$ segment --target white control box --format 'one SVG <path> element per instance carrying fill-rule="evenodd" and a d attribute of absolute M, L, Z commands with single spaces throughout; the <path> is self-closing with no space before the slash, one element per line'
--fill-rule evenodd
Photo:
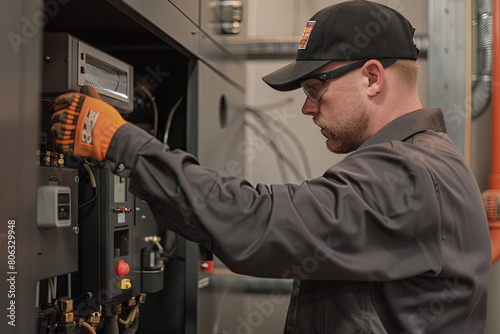
<path fill-rule="evenodd" d="M 58 228 L 71 226 L 71 191 L 69 187 L 65 186 L 48 185 L 39 187 L 37 197 L 37 224 L 39 228 Z"/>

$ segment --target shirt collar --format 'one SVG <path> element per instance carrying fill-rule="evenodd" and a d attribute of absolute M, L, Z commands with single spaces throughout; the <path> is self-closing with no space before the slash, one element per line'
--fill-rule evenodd
<path fill-rule="evenodd" d="M 441 110 L 437 108 L 432 109 L 420 109 L 403 115 L 395 119 L 386 125 L 367 140 L 358 148 L 360 148 L 393 140 L 403 141 L 421 131 L 430 130 L 446 133 L 446 127 L 443 114 Z"/>

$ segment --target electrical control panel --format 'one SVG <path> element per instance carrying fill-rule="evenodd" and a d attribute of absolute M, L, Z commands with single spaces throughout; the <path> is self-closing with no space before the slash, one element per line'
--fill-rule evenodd
<path fill-rule="evenodd" d="M 123 302 L 142 293 L 153 293 L 163 289 L 163 275 L 164 269 L 162 255 L 164 249 L 162 239 L 159 235 L 159 228 L 146 202 L 138 198 L 129 191 L 130 180 L 113 174 L 107 169 L 98 164 L 91 169 L 99 189 L 94 204 L 81 209 L 82 221 L 82 245 L 83 285 L 83 291 L 99 291 L 98 300 L 101 304 L 111 301 Z"/>
<path fill-rule="evenodd" d="M 113 300 L 123 301 L 132 297 L 132 287 L 140 283 L 140 276 L 132 273 L 130 269 L 133 265 L 133 259 L 132 255 L 135 250 L 132 243 L 134 224 L 134 195 L 128 192 L 128 180 L 113 174 L 107 168 L 93 167 L 92 172 L 98 186 L 95 202 L 88 205 L 81 210 L 82 224 L 81 230 L 82 238 L 82 245 L 83 287 L 84 291 L 99 291 L 98 301 L 104 303 Z"/>
<path fill-rule="evenodd" d="M 117 42 L 114 35 L 102 34 L 113 23 L 99 19 L 96 28 L 100 35 L 81 30 L 66 19 L 76 12 L 86 12 L 89 4 L 75 2 L 61 8 L 61 14 L 51 18 L 45 28 L 42 97 L 42 120 L 37 162 L 40 167 L 72 172 L 74 181 L 69 193 L 71 206 L 66 208 L 68 185 L 49 182 L 39 186 L 40 209 L 38 227 L 42 231 L 52 233 L 69 229 L 73 235 L 71 267 L 61 267 L 60 271 L 44 274 L 36 283 L 37 326 L 41 330 L 47 329 L 56 333 L 86 333 L 89 325 L 96 333 L 153 333 L 158 321 L 144 321 L 138 327 L 139 307 L 146 313 L 161 312 L 165 321 L 182 333 L 186 325 L 186 262 L 195 263 L 190 259 L 186 260 L 184 240 L 157 224 L 148 204 L 130 191 L 130 179 L 113 174 L 103 163 L 53 151 L 49 104 L 51 99 L 69 90 L 78 91 L 84 84 L 93 86 L 103 100 L 114 106 L 127 121 L 138 126 L 174 148 L 186 149 L 187 87 L 190 56 L 170 46 L 160 48 L 155 52 L 144 49 L 142 45 L 162 45 L 166 41 L 150 31 L 152 27 L 136 16 L 132 18 L 122 13 L 113 5 L 98 2 L 102 12 L 107 12 L 128 38 L 127 43 Z M 60 248 L 52 247 L 54 267 L 62 254 L 57 254 Z M 62 227 L 69 222 L 63 219 L 66 209 L 70 210 L 70 227 Z M 193 274 L 193 287 L 196 278 Z"/>

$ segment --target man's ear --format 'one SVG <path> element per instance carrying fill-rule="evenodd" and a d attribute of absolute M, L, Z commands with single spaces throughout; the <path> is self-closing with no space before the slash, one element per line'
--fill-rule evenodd
<path fill-rule="evenodd" d="M 368 61 L 364 64 L 362 68 L 362 73 L 364 77 L 365 75 L 366 81 L 366 85 L 365 86 L 368 97 L 376 97 L 382 90 L 384 86 L 385 82 L 384 68 L 380 62 L 373 59 Z"/>

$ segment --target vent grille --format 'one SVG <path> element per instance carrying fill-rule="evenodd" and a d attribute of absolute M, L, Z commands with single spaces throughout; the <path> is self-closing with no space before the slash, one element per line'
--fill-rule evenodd
<path fill-rule="evenodd" d="M 106 63 L 87 54 L 85 58 L 86 62 L 84 80 L 85 84 L 93 87 L 112 96 L 118 97 L 122 99 L 128 99 L 128 83 L 127 72 L 126 72 Z"/>

